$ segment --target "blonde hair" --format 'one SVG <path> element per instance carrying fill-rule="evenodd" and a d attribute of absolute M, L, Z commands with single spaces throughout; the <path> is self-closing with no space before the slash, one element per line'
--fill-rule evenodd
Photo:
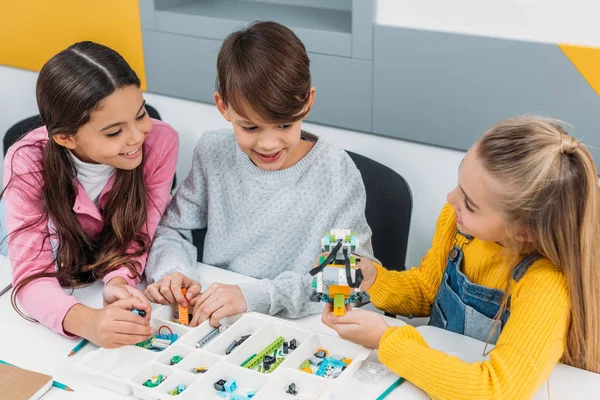
<path fill-rule="evenodd" d="M 571 315 L 566 348 L 562 358 L 563 363 L 600 373 L 600 268 L 597 264 L 600 260 L 600 214 L 600 201 L 597 171 L 591 155 L 586 147 L 568 134 L 558 121 L 536 116 L 525 116 L 505 120 L 493 126 L 478 142 L 475 150 L 485 169 L 498 187 L 493 188 L 495 202 L 511 232 L 507 231 L 507 236 L 514 238 L 508 246 L 515 256 L 536 252 L 545 257 L 564 272 L 568 285 Z M 526 234 L 532 242 L 515 239 Z"/>

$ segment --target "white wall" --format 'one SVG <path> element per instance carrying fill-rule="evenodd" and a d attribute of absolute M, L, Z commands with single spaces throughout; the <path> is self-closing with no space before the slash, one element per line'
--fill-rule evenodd
<path fill-rule="evenodd" d="M 462 152 L 449 150 L 335 128 L 305 123 L 303 128 L 339 145 L 344 148 L 367 156 L 388 166 L 403 176 L 407 180 L 412 190 L 414 204 L 407 260 L 409 264 L 417 264 L 429 247 L 438 214 L 445 201 L 446 194 L 456 183 L 458 166 L 463 156 Z M 177 175 L 179 183 L 188 174 L 191 164 L 192 150 L 198 138 L 204 131 L 229 127 L 228 123 L 223 119 L 214 106 L 210 105 L 166 97 L 147 93 L 145 97 L 148 103 L 157 108 L 163 120 L 172 125 L 179 133 L 181 142 Z M 0 132 L 4 133 L 15 122 L 37 113 L 35 101 L 35 80 L 38 73 L 0 66 Z"/>
<path fill-rule="evenodd" d="M 598 20 L 600 13 L 600 1 L 595 0 L 434 0 L 378 0 L 376 18 L 377 24 L 477 35 L 550 43 L 560 43 L 600 47 L 600 31 Z"/>

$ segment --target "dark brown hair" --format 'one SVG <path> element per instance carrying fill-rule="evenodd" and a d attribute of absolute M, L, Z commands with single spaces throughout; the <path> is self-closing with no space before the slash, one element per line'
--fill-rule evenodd
<path fill-rule="evenodd" d="M 17 283 L 12 294 L 12 303 L 16 310 L 26 318 L 16 305 L 17 294 L 28 284 L 37 279 L 48 277 L 57 278 L 61 285 L 72 287 L 89 283 L 100 278 L 124 265 L 128 267 L 133 277 L 139 277 L 136 267 L 140 263 L 133 259 L 147 252 L 151 241 L 143 231 L 147 216 L 147 203 L 143 172 L 143 162 L 133 170 L 116 170 L 114 184 L 108 193 L 106 203 L 102 211 L 104 225 L 98 238 L 91 238 L 81 225 L 73 209 L 77 193 L 75 166 L 66 148 L 57 144 L 51 137 L 56 134 L 75 135 L 80 127 L 89 122 L 91 112 L 97 109 L 101 101 L 119 89 L 132 85 L 140 88 L 140 82 L 136 74 L 124 59 L 115 51 L 105 46 L 88 41 L 77 43 L 53 56 L 42 68 L 37 81 L 36 92 L 40 116 L 46 127 L 50 138 L 47 142 L 23 146 L 15 151 L 20 153 L 29 147 L 42 147 L 43 154 L 42 171 L 35 171 L 43 177 L 43 189 L 41 196 L 44 214 L 37 221 L 9 234 L 13 235 L 29 229 L 44 229 L 50 219 L 58 237 L 54 268 L 28 276 Z M 40 244 L 40 253 L 48 247 L 49 233 Z M 25 177 L 11 176 L 11 180 L 17 178 L 25 180 Z M 128 250 L 132 245 L 135 251 Z"/>
<path fill-rule="evenodd" d="M 288 123 L 304 118 L 309 111 L 306 107 L 310 97 L 311 82 L 310 69 L 310 61 L 303 44 L 289 28 L 274 22 L 256 22 L 243 29 L 230 34 L 222 44 L 217 60 L 217 90 L 226 105 L 230 105 L 240 115 L 247 118 L 245 104 L 265 122 L 276 123 Z"/>

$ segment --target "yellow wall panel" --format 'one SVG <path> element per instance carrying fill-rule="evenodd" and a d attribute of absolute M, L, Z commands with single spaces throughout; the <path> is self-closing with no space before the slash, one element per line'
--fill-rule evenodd
<path fill-rule="evenodd" d="M 142 83 L 142 90 L 146 89 L 140 16 L 138 0 L 0 0 L 0 64 L 38 71 L 48 59 L 61 50 L 78 41 L 91 40 L 108 46 L 119 52 L 128 62 L 137 73 Z"/>
<path fill-rule="evenodd" d="M 600 97 L 600 48 L 570 45 L 563 44 L 559 44 L 560 48 L 583 76 Z"/>

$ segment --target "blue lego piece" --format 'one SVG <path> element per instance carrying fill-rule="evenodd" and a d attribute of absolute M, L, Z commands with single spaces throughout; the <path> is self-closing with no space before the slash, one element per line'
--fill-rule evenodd
<path fill-rule="evenodd" d="M 224 398 L 228 398 L 229 396 L 230 395 L 225 392 L 221 391 L 216 391 L 216 394 L 220 397 Z"/>
<path fill-rule="evenodd" d="M 233 380 L 228 380 L 223 387 L 224 387 L 225 392 L 230 393 L 232 393 L 236 390 L 237 386 L 236 382 Z"/>
<path fill-rule="evenodd" d="M 329 366 L 330 367 L 335 368 L 341 370 L 345 368 L 347 364 L 339 360 L 330 357 L 326 357 L 328 358 L 323 359 L 315 375 L 323 377 L 326 373 Z"/>
<path fill-rule="evenodd" d="M 231 393 L 231 400 L 249 400 L 250 398 L 250 397 L 239 394 L 237 394 L 233 393 L 232 395 Z"/>

